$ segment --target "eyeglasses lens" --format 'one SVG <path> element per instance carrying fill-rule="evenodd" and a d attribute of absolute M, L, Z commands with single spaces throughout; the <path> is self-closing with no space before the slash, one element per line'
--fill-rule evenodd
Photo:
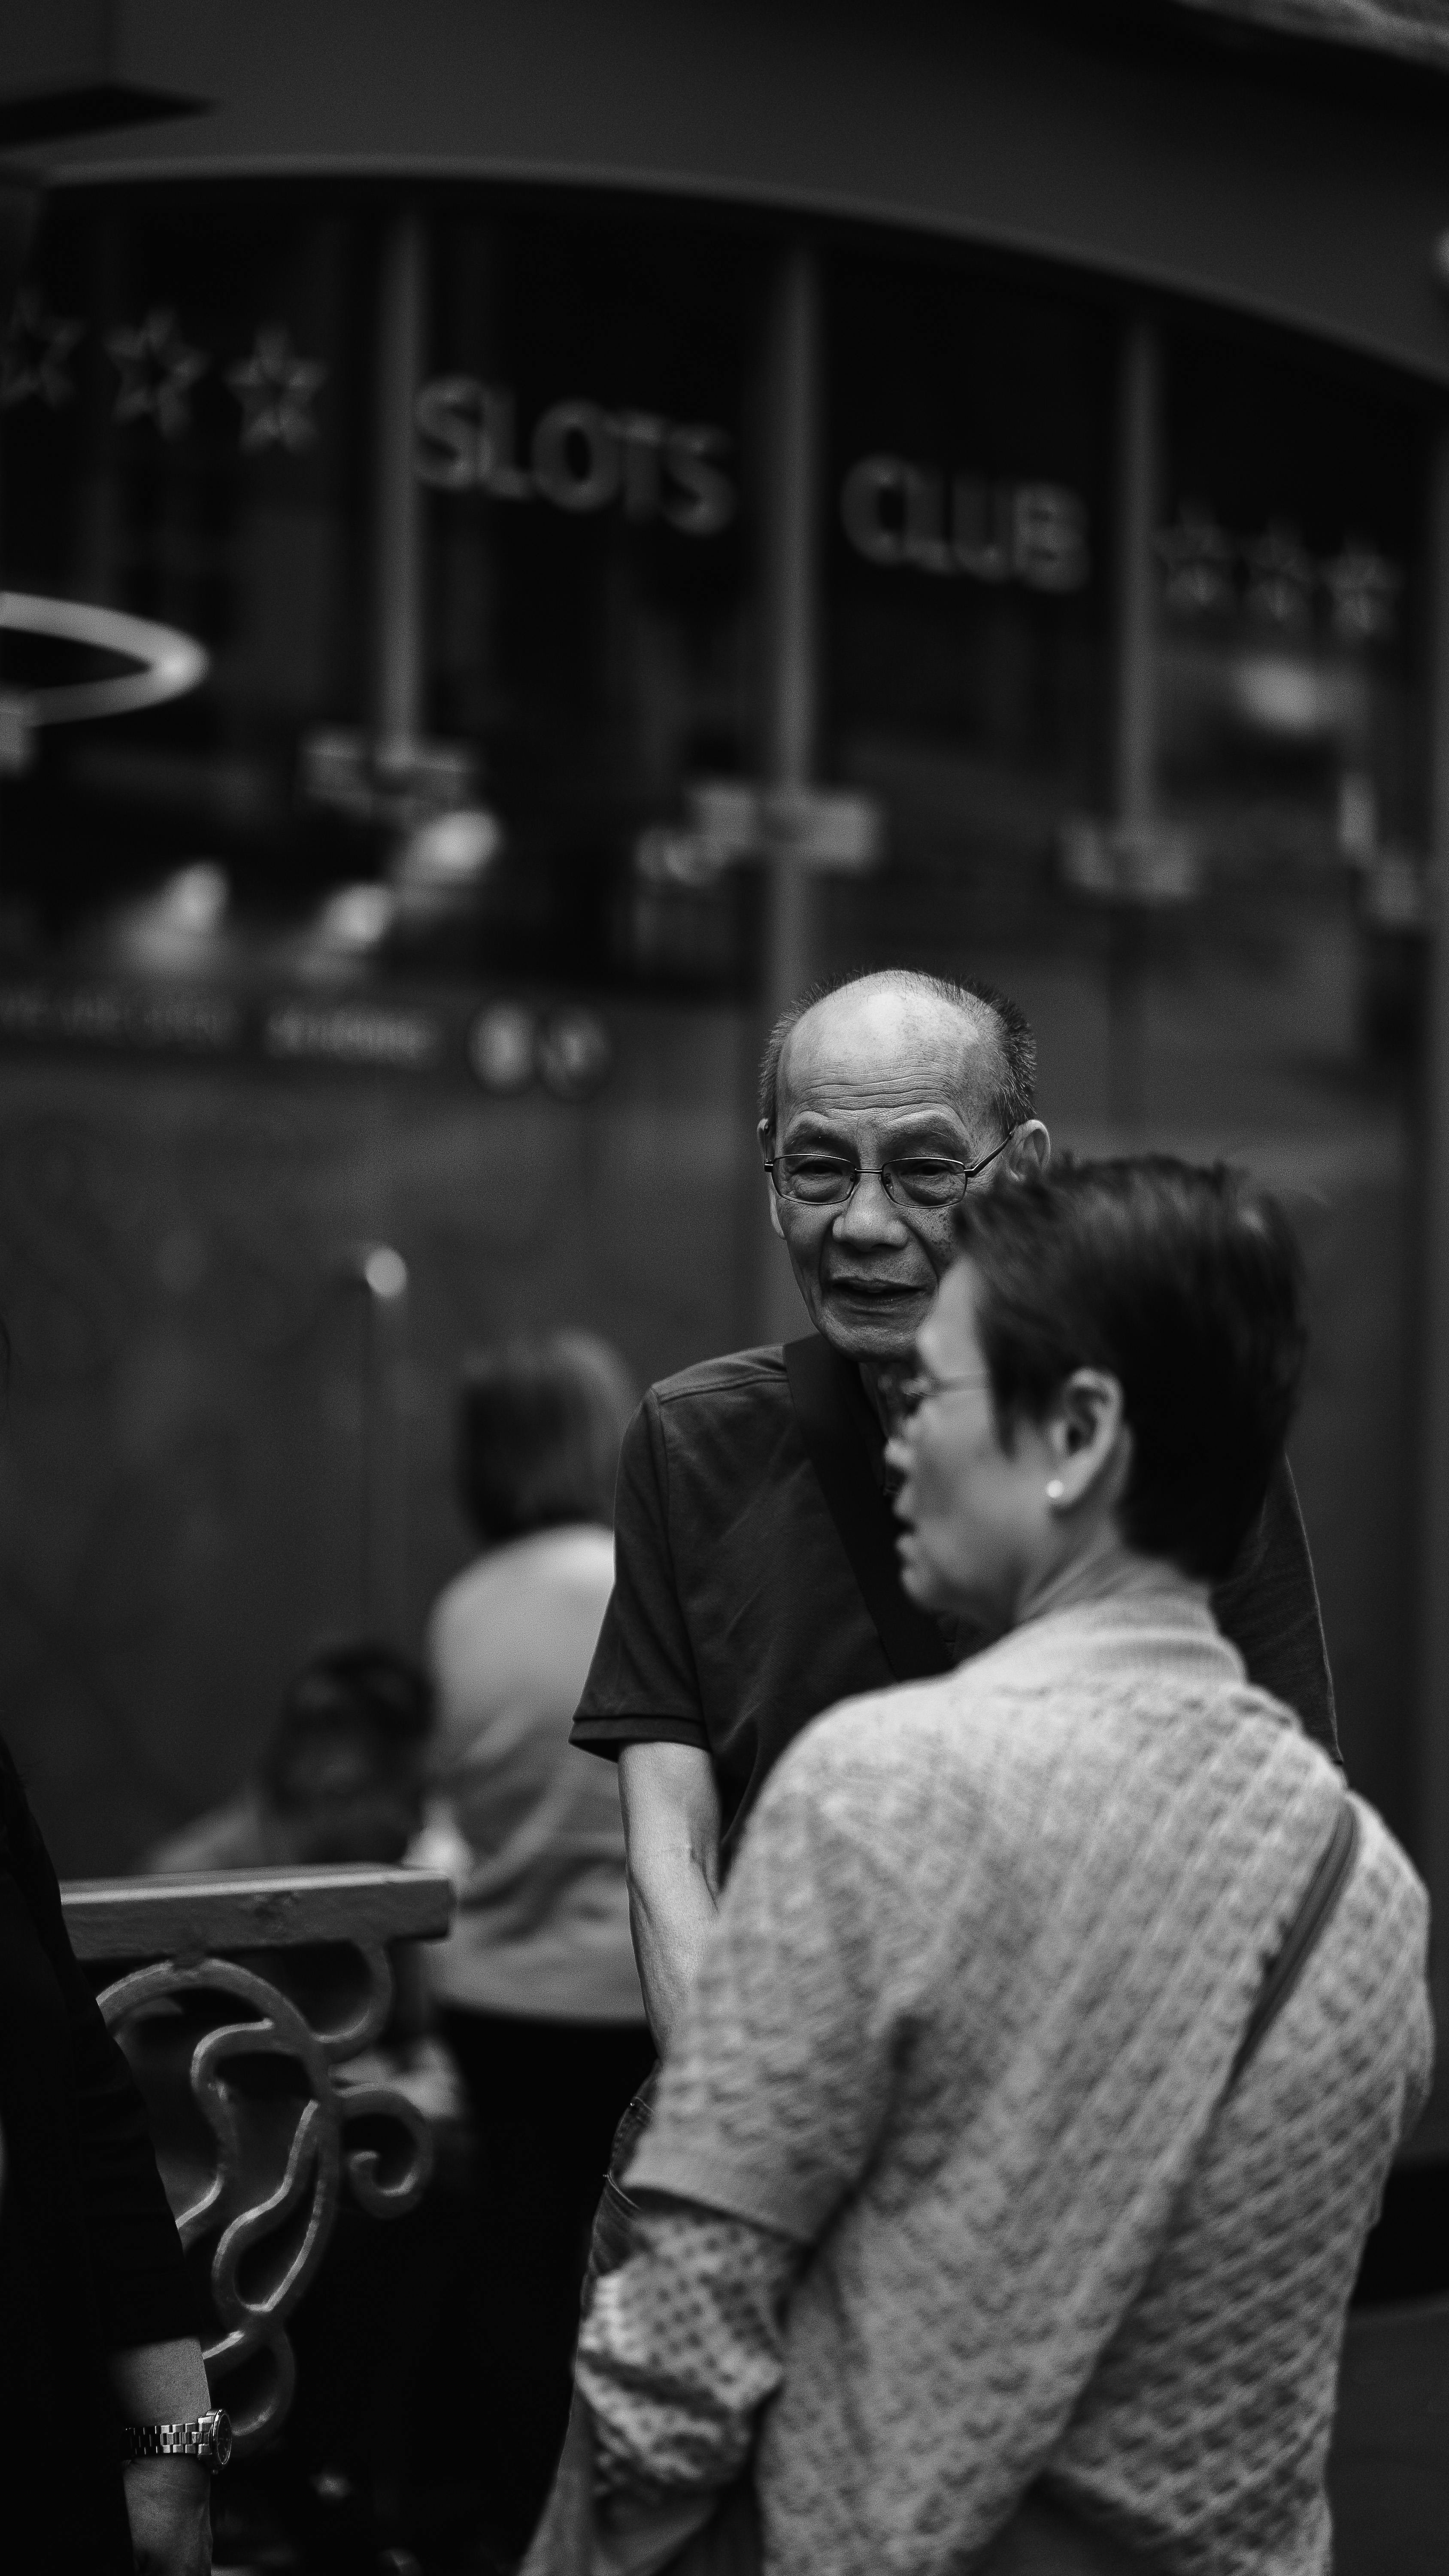
<path fill-rule="evenodd" d="M 782 1195 L 813 1205 L 837 1205 L 849 1200 L 860 1178 L 859 1167 L 841 1160 L 816 1156 L 788 1156 L 776 1164 L 777 1184 Z M 947 1206 L 961 1199 L 965 1185 L 965 1166 L 948 1161 L 915 1158 L 885 1166 L 880 1176 L 889 1197 L 923 1207 Z"/>

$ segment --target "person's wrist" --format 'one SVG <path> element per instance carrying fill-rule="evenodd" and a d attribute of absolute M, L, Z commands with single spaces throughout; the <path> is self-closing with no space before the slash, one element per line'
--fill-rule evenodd
<path fill-rule="evenodd" d="M 214 2472 L 206 2461 L 192 2455 L 178 2454 L 151 2455 L 123 2460 L 123 2475 L 128 2484 L 138 2481 L 174 2484 L 179 2490 L 191 2485 L 199 2493 L 209 2493 Z"/>
<path fill-rule="evenodd" d="M 122 2421 L 120 2439 L 123 2462 L 160 2457 L 190 2459 L 210 2473 L 225 2468 L 231 2456 L 233 2435 L 230 2418 L 224 2409 L 208 2408 L 189 2418 L 161 2417 Z"/>

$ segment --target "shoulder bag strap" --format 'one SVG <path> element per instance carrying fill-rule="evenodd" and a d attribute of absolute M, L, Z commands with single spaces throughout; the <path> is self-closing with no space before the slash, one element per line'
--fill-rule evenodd
<path fill-rule="evenodd" d="M 930 1677 L 950 1670 L 954 1659 L 936 1623 L 910 1601 L 900 1586 L 895 1519 L 873 1476 L 862 1438 L 850 1416 L 837 1372 L 851 1364 L 840 1359 L 818 1333 L 785 1345 L 784 1360 L 791 1397 L 805 1447 L 891 1671 L 901 1681 Z"/>
<path fill-rule="evenodd" d="M 1266 1969 L 1253 2010 L 1232 2065 L 1227 2090 L 1232 2091 L 1292 1993 L 1319 1939 L 1326 1929 L 1350 1875 L 1360 1839 L 1359 1820 L 1351 1799 L 1344 1797 L 1328 1843 L 1275 1956 Z"/>

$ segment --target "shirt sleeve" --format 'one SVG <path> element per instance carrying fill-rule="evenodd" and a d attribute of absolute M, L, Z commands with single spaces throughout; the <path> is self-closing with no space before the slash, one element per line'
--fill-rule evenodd
<path fill-rule="evenodd" d="M 601 2492 L 646 2498 L 725 2485 L 740 2471 L 748 2455 L 758 2411 L 779 2385 L 783 2371 L 783 2314 L 800 2256 L 786 2240 L 754 2226 L 689 2205 L 669 2203 L 640 2211 L 636 2251 L 622 2267 L 599 2282 L 580 2340 L 575 2376 L 594 2423 L 596 2485 Z"/>
<path fill-rule="evenodd" d="M 875 1844 L 872 1809 L 885 1792 L 871 1769 L 841 1780 L 833 1728 L 817 1728 L 790 1749 L 769 1780 L 735 1866 L 682 2023 L 662 2072 L 653 2120 L 624 2177 L 631 2192 L 657 2189 L 812 2246 L 865 2173 L 890 2110 L 899 2052 L 907 2044 L 929 1961 L 909 1935 L 915 1904 Z M 873 1703 L 859 1702 L 852 1714 L 873 1712 Z"/>
<path fill-rule="evenodd" d="M 677 1742 L 708 1750 L 694 1655 L 678 1592 L 670 1532 L 668 1460 L 658 1398 L 651 1390 L 626 1432 L 621 1454 L 615 1506 L 615 1582 L 570 1738 L 575 1745 L 615 1760 L 623 1744 L 654 1740 Z"/>
<path fill-rule="evenodd" d="M 59 1986 L 69 2024 L 80 2152 L 80 2179 L 103 2342 L 109 2351 L 190 2336 L 197 2331 L 197 2317 L 179 2238 L 157 2167 L 144 2106 L 124 2056 L 108 2029 L 70 1945 L 55 1872 L 14 1767 L 5 1755 L 6 1822 L 15 1876 Z"/>
<path fill-rule="evenodd" d="M 1213 1609 L 1222 1631 L 1243 1655 L 1250 1681 L 1294 1708 L 1308 1734 L 1338 1761 L 1340 1757 L 1332 1681 L 1308 1539 L 1290 1468 L 1285 1456 L 1273 1473 L 1259 1526 L 1252 1532 L 1229 1576 L 1213 1593 Z"/>

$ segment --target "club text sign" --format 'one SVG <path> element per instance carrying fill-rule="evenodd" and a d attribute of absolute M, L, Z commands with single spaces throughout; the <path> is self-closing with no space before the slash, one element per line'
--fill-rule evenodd
<path fill-rule="evenodd" d="M 589 400 L 571 399 L 552 404 L 525 430 L 513 390 L 461 375 L 435 379 L 422 387 L 416 402 L 416 469 L 420 479 L 445 491 L 484 491 L 495 499 L 518 503 L 540 499 L 566 512 L 585 515 L 617 506 L 634 522 L 658 520 L 687 536 L 710 537 L 727 527 L 736 513 L 736 489 L 723 467 L 732 447 L 727 433 L 710 425 L 677 423 L 653 412 L 609 409 Z"/>
<path fill-rule="evenodd" d="M 951 474 L 894 455 L 870 455 L 853 464 L 843 479 L 841 517 L 849 542 L 872 564 L 999 584 L 1015 581 L 1042 592 L 1066 593 L 1082 589 L 1090 577 L 1087 504 L 1072 490 L 1050 482 L 993 483 L 966 473 Z"/>
<path fill-rule="evenodd" d="M 513 388 L 453 374 L 426 382 L 415 400 L 418 478 L 442 491 L 482 493 L 508 504 L 543 502 L 569 514 L 586 515 L 617 508 L 634 523 L 660 522 L 687 536 L 708 539 L 728 527 L 737 515 L 737 488 L 727 468 L 733 442 L 722 428 L 578 398 L 557 401 L 526 421 Z M 1087 504 L 1065 486 L 1043 481 L 993 482 L 887 455 L 870 455 L 851 466 L 841 486 L 840 511 L 849 542 L 871 563 L 1061 594 L 1081 589 L 1091 576 Z"/>

